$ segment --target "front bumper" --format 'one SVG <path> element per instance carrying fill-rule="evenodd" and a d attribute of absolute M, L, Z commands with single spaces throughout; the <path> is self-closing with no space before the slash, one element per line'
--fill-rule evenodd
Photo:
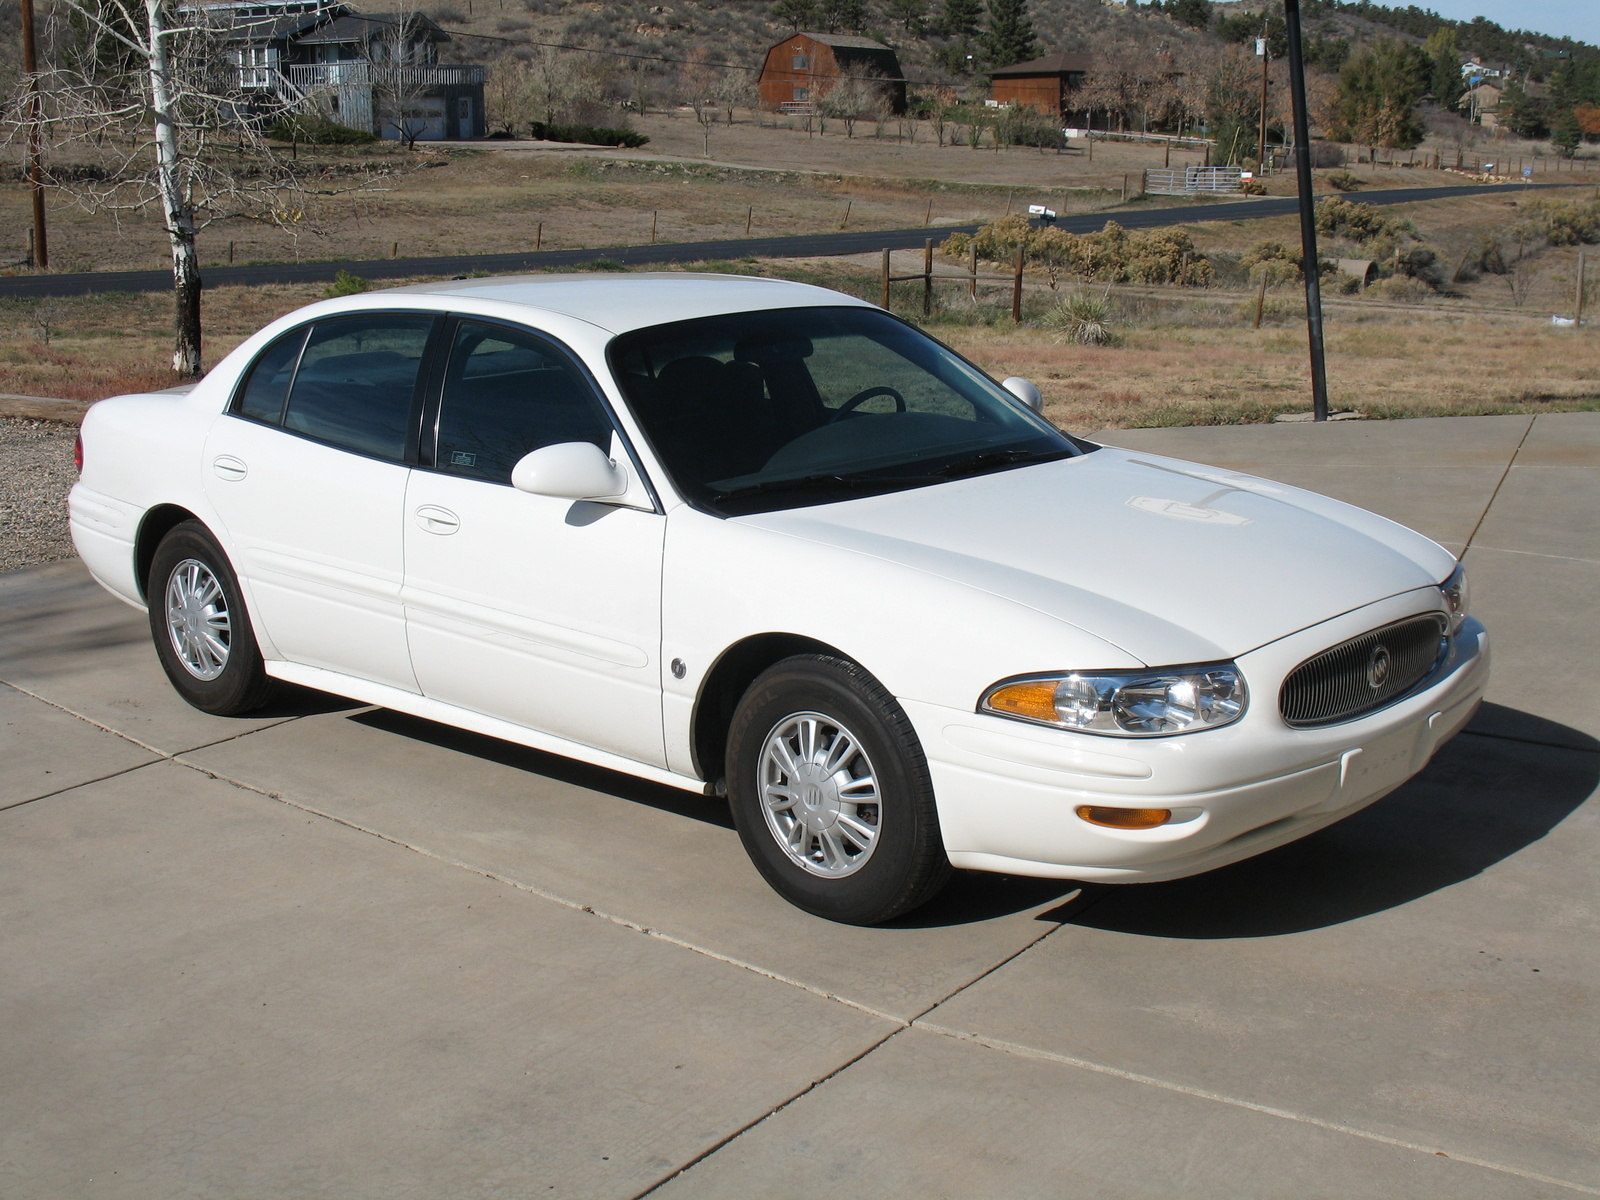
<path fill-rule="evenodd" d="M 1078 734 L 912 701 L 902 701 L 927 753 L 947 854 L 956 867 L 1031 876 L 1102 882 L 1154 882 L 1196 874 L 1269 850 L 1324 827 L 1385 796 L 1425 767 L 1436 750 L 1470 720 L 1482 698 L 1489 675 L 1489 639 L 1481 624 L 1469 619 L 1454 637 L 1444 665 L 1425 687 L 1376 712 L 1336 725 L 1301 730 L 1287 726 L 1276 711 L 1277 688 L 1252 685 L 1253 709 L 1234 727 L 1169 738 L 1119 739 Z M 1387 604 L 1369 607 L 1238 659 L 1252 681 L 1278 681 L 1309 654 L 1388 620 Z M 1078 805 L 1170 808 L 1176 819 L 1153 830 L 1119 830 L 1088 824 L 1074 813 Z"/>

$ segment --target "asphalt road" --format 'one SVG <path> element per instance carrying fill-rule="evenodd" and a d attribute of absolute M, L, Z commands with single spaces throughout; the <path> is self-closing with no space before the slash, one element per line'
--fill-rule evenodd
<path fill-rule="evenodd" d="M 462 275 L 476 271 L 506 274 L 582 265 L 605 259 L 632 266 L 754 257 L 783 258 L 841 255 L 920 247 L 926 237 L 976 231 L 977 224 L 894 230 L 867 230 L 678 243 L 493 254 L 268 264 L 206 268 L 202 278 L 208 287 L 327 282 L 342 269 L 367 279 Z M 1129 229 L 1143 229 L 1199 222 L 1282 216 L 1298 212 L 1298 199 L 1273 197 L 1221 203 L 1083 214 L 1060 219 L 1059 226 L 1073 233 L 1093 232 L 1112 219 Z M 173 286 L 170 271 L 151 270 L 49 274 L 0 278 L 0 297 L 37 298 L 109 292 L 163 291 Z M 1517 185 L 1498 184 L 1381 190 L 1361 193 L 1355 198 L 1366 204 L 1385 205 L 1433 200 L 1506 189 Z M 1541 184 L 1522 187 L 1553 187 L 1570 185 Z"/>

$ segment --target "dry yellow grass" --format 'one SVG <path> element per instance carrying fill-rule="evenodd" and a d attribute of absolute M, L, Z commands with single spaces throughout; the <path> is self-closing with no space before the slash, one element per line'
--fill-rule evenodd
<path fill-rule="evenodd" d="M 1266 327 L 1256 332 L 1242 321 L 1229 327 L 1125 328 L 1122 346 L 1086 347 L 1058 343 L 1036 328 L 937 328 L 937 334 L 999 378 L 1015 373 L 1034 379 L 1045 395 L 1047 413 L 1062 426 L 1075 430 L 1181 424 L 1216 424 L 1270 420 L 1276 413 L 1303 411 L 1311 407 L 1307 345 L 1304 326 Z M 1382 418 L 1600 408 L 1600 329 L 1556 329 L 1516 319 L 1441 318 L 1383 314 L 1362 319 L 1329 321 L 1326 332 L 1330 405 Z"/>
<path fill-rule="evenodd" d="M 1261 421 L 1310 407 L 1305 328 L 1291 313 L 1255 331 L 1233 301 L 1209 302 L 1147 305 L 1117 329 L 1122 344 L 1101 348 L 1062 344 L 1039 322 L 1014 326 L 1004 317 L 1004 302 L 991 296 L 972 308 L 956 299 L 929 328 L 998 378 L 1020 374 L 1039 383 L 1050 416 L 1068 429 Z M 1330 311 L 1327 328 L 1331 404 L 1376 418 L 1600 408 L 1600 327 L 1558 328 L 1518 315 L 1428 315 L 1391 310 Z M 82 399 L 168 385 L 172 303 L 168 295 L 112 295 L 40 302 L 0 301 L 0 392 Z M 267 321 L 321 296 L 322 285 L 208 289 L 205 300 L 206 362 L 210 364 Z M 801 277 L 862 295 L 875 295 L 876 279 L 867 271 L 825 263 L 709 264 L 728 269 Z M 1035 292 L 1029 310 L 1038 313 L 1048 296 Z"/>

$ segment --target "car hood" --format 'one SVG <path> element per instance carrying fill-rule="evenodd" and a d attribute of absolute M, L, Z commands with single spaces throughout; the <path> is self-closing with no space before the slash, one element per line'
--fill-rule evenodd
<path fill-rule="evenodd" d="M 738 518 L 742 523 L 884 559 L 1029 606 L 1114 644 L 1149 666 L 1229 659 L 1325 620 L 1393 595 L 1437 583 L 1452 570 L 1453 555 L 1421 535 L 1376 515 L 1309 492 L 1227 471 L 1111 447 L 1078 457 L 880 496 Z"/>

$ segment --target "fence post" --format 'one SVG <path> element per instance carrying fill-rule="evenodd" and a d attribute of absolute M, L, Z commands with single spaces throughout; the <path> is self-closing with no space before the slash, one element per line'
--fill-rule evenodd
<path fill-rule="evenodd" d="M 658 218 L 658 211 L 652 210 L 652 224 L 650 238 L 650 244 L 656 243 Z"/>
<path fill-rule="evenodd" d="M 1171 138 L 1165 140 L 1164 169 L 1170 167 Z"/>
<path fill-rule="evenodd" d="M 1122 187 L 1121 202 L 1126 203 L 1128 196 L 1128 190 L 1129 176 L 1125 172 L 1122 177 Z"/>
<path fill-rule="evenodd" d="M 931 218 L 933 203 L 932 197 L 929 197 L 924 223 L 924 227 L 931 226 Z"/>
<path fill-rule="evenodd" d="M 1261 281 L 1256 302 L 1253 328 L 1259 330 L 1263 319 L 1264 301 L 1268 281 L 1269 271 L 1267 266 L 1263 264 Z"/>
<path fill-rule="evenodd" d="M 839 228 L 842 232 L 847 226 L 853 202 L 853 199 L 847 201 L 847 205 L 842 219 Z"/>
<path fill-rule="evenodd" d="M 1575 325 L 1582 326 L 1585 296 L 1586 257 L 1585 250 L 1580 247 L 1578 255 L 1577 290 L 1575 309 Z"/>
<path fill-rule="evenodd" d="M 924 279 L 923 312 L 925 317 L 930 316 L 931 312 L 933 268 L 933 250 L 934 242 L 932 238 L 926 238 L 924 242 Z"/>
<path fill-rule="evenodd" d="M 889 248 L 883 248 L 881 256 L 881 307 L 888 311 L 890 302 L 890 274 L 891 252 Z"/>
<path fill-rule="evenodd" d="M 391 259 L 397 259 L 399 255 L 398 254 L 399 245 L 398 241 L 392 242 L 391 251 Z"/>
<path fill-rule="evenodd" d="M 230 266 L 234 264 L 235 258 L 235 243 L 231 239 L 228 244 L 228 262 Z"/>
<path fill-rule="evenodd" d="M 976 293 L 978 251 L 974 240 L 969 246 L 969 299 L 976 300 Z"/>
<path fill-rule="evenodd" d="M 535 251 L 539 253 L 542 243 L 542 222 L 536 223 L 536 238 Z"/>
<path fill-rule="evenodd" d="M 1012 314 L 1014 323 L 1020 324 L 1021 319 L 1022 288 L 1025 247 L 1019 244 L 1015 257 L 1012 302 Z"/>
<path fill-rule="evenodd" d="M 753 205 L 747 209 L 747 220 L 745 234 L 748 237 L 751 233 L 753 218 Z"/>

